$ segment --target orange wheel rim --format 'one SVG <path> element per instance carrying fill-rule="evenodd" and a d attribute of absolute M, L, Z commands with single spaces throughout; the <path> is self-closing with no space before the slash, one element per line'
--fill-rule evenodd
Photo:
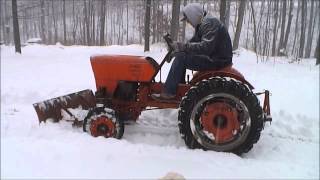
<path fill-rule="evenodd" d="M 103 116 L 102 116 L 92 121 L 91 122 L 90 129 L 91 135 L 95 137 L 99 136 L 103 136 L 108 138 L 113 136 L 115 132 L 115 125 L 112 120 L 107 117 Z"/>
<path fill-rule="evenodd" d="M 220 102 L 215 102 L 217 103 L 213 103 L 206 105 L 201 115 L 201 123 L 203 127 L 203 130 L 207 133 L 212 134 L 213 138 L 216 143 L 224 143 L 229 141 L 232 140 L 235 135 L 236 135 L 238 131 L 239 133 L 240 125 L 238 118 L 238 113 L 236 109 L 226 103 Z"/>

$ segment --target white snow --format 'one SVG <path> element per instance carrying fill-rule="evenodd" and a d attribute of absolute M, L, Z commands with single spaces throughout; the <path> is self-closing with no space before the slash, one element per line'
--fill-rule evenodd
<path fill-rule="evenodd" d="M 152 46 L 151 52 L 143 53 L 143 47 L 139 45 L 102 47 L 64 46 L 60 45 L 46 46 L 36 44 L 22 48 L 23 55 L 14 53 L 14 47 L 1 46 L 1 178 L 114 178 L 129 178 L 158 179 L 170 172 L 178 173 L 187 179 L 202 178 L 248 178 L 252 179 L 259 178 L 310 178 L 315 179 L 319 178 L 319 66 L 314 66 L 315 59 L 305 59 L 298 63 L 289 63 L 290 60 L 283 58 L 271 58 L 268 62 L 256 63 L 256 55 L 250 51 L 242 50 L 234 58 L 234 65 L 256 88 L 256 92 L 268 89 L 272 93 L 271 100 L 271 108 L 273 119 L 271 126 L 267 123 L 259 141 L 250 152 L 240 157 L 233 154 L 209 151 L 187 149 L 179 133 L 177 125 L 177 110 L 157 110 L 143 112 L 138 121 L 125 127 L 125 133 L 123 139 L 119 140 L 114 139 L 94 138 L 81 130 L 72 128 L 69 122 L 39 124 L 32 104 L 40 101 L 86 89 L 95 90 L 95 82 L 89 60 L 90 56 L 96 54 L 125 54 L 150 56 L 160 62 L 166 52 L 165 48 L 160 45 Z M 162 81 L 165 80 L 170 64 L 166 64 L 162 73 Z"/>

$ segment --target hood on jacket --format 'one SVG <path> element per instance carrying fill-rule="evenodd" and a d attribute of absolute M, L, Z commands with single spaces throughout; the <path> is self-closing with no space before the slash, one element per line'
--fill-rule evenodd
<path fill-rule="evenodd" d="M 199 3 L 190 3 L 183 8 L 182 12 L 184 16 L 185 17 L 181 20 L 185 20 L 187 19 L 193 27 L 195 27 L 202 22 L 201 21 L 201 20 L 204 14 L 204 11 L 202 7 Z"/>

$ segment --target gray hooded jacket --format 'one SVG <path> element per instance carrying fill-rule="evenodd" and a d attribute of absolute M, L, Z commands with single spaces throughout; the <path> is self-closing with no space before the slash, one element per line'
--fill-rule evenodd
<path fill-rule="evenodd" d="M 183 12 L 191 24 L 195 29 L 194 35 L 189 42 L 185 44 L 184 51 L 187 53 L 199 55 L 207 55 L 214 62 L 218 61 L 227 63 L 232 61 L 232 45 L 231 40 L 229 34 L 227 30 L 224 26 L 218 19 L 206 14 L 200 5 L 196 3 L 191 3 L 184 7 Z"/>

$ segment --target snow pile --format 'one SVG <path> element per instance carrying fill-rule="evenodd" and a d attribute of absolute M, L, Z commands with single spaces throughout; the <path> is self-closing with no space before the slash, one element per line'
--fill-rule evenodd
<path fill-rule="evenodd" d="M 314 67 L 315 59 L 308 59 L 296 64 L 282 58 L 276 58 L 264 63 L 256 63 L 256 54 L 243 50 L 234 57 L 234 65 L 259 92 L 267 88 L 272 92 L 271 101 L 271 107 L 273 118 L 272 126 L 267 123 L 259 141 L 250 152 L 241 157 L 228 153 L 221 153 L 209 151 L 187 149 L 180 137 L 177 124 L 177 110 L 157 110 L 143 112 L 137 122 L 126 126 L 124 136 L 122 140 L 99 138 L 94 138 L 85 133 L 80 129 L 74 129 L 68 122 L 39 124 L 32 104 L 47 99 L 85 89 L 95 89 L 95 83 L 89 59 L 92 54 L 125 54 L 150 56 L 160 62 L 166 53 L 165 47 L 153 46 L 151 52 L 143 53 L 143 46 L 135 45 L 125 46 L 91 47 L 75 46 L 67 47 L 60 45 L 46 46 L 36 45 L 23 47 L 21 55 L 14 53 L 14 47 L 1 46 L 1 178 L 145 178 L 160 178 L 169 172 L 175 172 L 187 179 L 194 178 L 319 178 L 319 67 Z M 166 64 L 162 72 L 163 81 L 166 77 L 170 64 Z"/>
<path fill-rule="evenodd" d="M 32 44 L 37 43 L 41 43 L 42 41 L 42 39 L 40 38 L 32 38 L 30 39 L 29 40 L 28 38 L 27 43 Z"/>

